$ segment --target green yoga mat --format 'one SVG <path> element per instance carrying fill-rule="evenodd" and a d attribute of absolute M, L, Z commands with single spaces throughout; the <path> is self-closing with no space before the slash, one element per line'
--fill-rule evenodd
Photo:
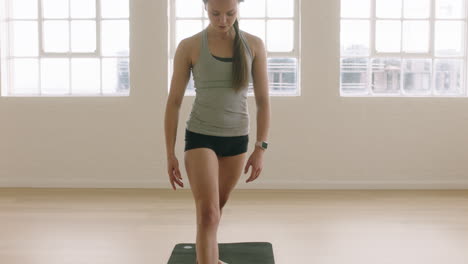
<path fill-rule="evenodd" d="M 272 244 L 267 242 L 245 242 L 243 243 L 218 243 L 219 255 L 219 259 L 229 264 L 275 264 L 272 247 Z M 175 246 L 169 259 L 168 264 L 196 264 L 196 245 L 193 243 L 180 243 Z"/>

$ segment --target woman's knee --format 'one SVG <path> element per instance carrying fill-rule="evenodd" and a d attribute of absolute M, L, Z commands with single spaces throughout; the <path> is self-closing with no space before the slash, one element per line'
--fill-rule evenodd
<path fill-rule="evenodd" d="M 219 224 L 220 218 L 220 212 L 219 205 L 214 205 L 210 206 L 206 205 L 200 205 L 199 208 L 199 219 L 198 224 L 204 226 L 204 227 L 215 226 Z"/>

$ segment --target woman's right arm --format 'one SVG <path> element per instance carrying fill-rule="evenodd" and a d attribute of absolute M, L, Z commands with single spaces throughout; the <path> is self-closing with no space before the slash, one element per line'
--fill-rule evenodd
<path fill-rule="evenodd" d="M 179 111 L 183 100 L 184 95 L 190 76 L 191 63 L 188 39 L 183 39 L 178 46 L 174 58 L 174 62 L 173 73 L 168 97 L 166 105 L 165 119 L 164 123 L 165 127 L 165 136 L 167 157 L 170 158 L 175 156 L 175 147 L 179 115 Z"/>

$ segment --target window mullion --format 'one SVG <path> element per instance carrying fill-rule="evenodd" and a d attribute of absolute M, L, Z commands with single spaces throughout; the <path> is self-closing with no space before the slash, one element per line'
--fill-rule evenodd
<path fill-rule="evenodd" d="M 71 2 L 72 1 L 68 0 L 68 13 L 69 11 L 68 18 L 68 31 L 69 29 L 68 33 L 69 45 L 68 55 L 70 56 L 72 52 L 71 45 Z"/>
<path fill-rule="evenodd" d="M 372 60 L 376 55 L 375 43 L 375 39 L 376 17 L 376 0 L 372 0 L 370 4 L 370 32 L 370 37 L 369 50 L 370 50 L 369 54 L 367 58 L 367 85 L 366 90 L 367 88 L 367 94 L 373 95 L 373 90 L 371 89 L 372 85 Z"/>
<path fill-rule="evenodd" d="M 435 96 L 435 73 L 436 75 L 435 60 L 434 44 L 435 36 L 435 8 L 436 8 L 435 4 L 435 0 L 431 0 L 430 5 L 430 34 L 429 42 L 430 40 L 429 47 L 429 56 L 431 59 L 432 64 L 431 66 L 432 70 L 431 79 L 431 96 Z"/>
<path fill-rule="evenodd" d="M 404 28 L 403 30 L 404 18 L 404 13 L 403 11 L 405 7 L 404 6 L 405 3 L 403 2 L 406 0 L 399 0 L 401 1 L 400 18 L 400 96 L 403 95 L 404 97 L 405 93 L 403 87 L 404 83 L 403 81 L 404 77 L 403 70 L 404 72 L 403 66 L 404 68 L 403 58 L 408 58 L 408 54 L 407 53 L 403 51 L 403 34 Z"/>
<path fill-rule="evenodd" d="M 403 25 L 405 20 L 404 16 L 404 12 L 403 11 L 405 7 L 404 6 L 404 1 L 406 0 L 401 0 L 402 5 L 401 3 L 400 16 L 400 50 L 400 54 L 404 55 L 408 54 L 403 50 L 403 42 L 404 32 Z"/>
<path fill-rule="evenodd" d="M 100 1 L 102 0 L 96 0 L 95 3 L 95 7 L 96 15 L 95 13 L 96 29 L 96 48 L 95 52 L 99 59 L 100 71 L 100 93 L 102 96 L 103 92 L 103 60 L 101 52 L 101 20 L 102 22 L 101 15 L 101 6 Z"/>
<path fill-rule="evenodd" d="M 42 5 L 42 0 L 37 0 L 38 2 L 38 39 L 39 43 L 38 62 L 39 67 L 38 80 L 38 92 L 39 96 L 42 95 L 42 63 L 44 54 L 43 45 L 43 26 Z"/>
<path fill-rule="evenodd" d="M 11 69 L 12 58 L 12 37 L 11 39 L 12 33 L 11 27 L 12 21 L 11 17 L 12 11 L 11 6 L 8 0 L 4 2 L 5 6 L 5 13 L 4 11 L 5 18 L 4 16 L 5 21 L 4 28 L 7 31 L 3 34 L 6 34 L 6 38 L 8 42 L 5 44 L 7 45 L 6 50 L 6 63 L 1 66 L 5 65 L 6 69 L 5 68 L 6 72 L 7 75 L 5 85 L 6 83 L 7 95 L 11 94 L 14 83 L 13 77 L 13 73 Z M 5 87 L 2 86 L 2 92 Z M 11 70 L 6 70 L 9 69 Z M 1 79 L 1 74 L 0 77 Z"/>
<path fill-rule="evenodd" d="M 296 9 L 297 11 L 297 5 L 296 1 L 293 1 L 294 5 L 293 14 L 293 19 L 292 19 L 294 27 L 293 28 L 293 35 L 294 33 L 293 42 L 294 56 L 297 57 L 298 57 L 299 36 L 298 31 L 299 26 L 298 23 L 297 14 Z"/>
<path fill-rule="evenodd" d="M 430 23 L 430 34 L 429 53 L 431 57 L 435 57 L 434 47 L 435 33 L 435 0 L 431 0 L 431 6 Z"/>
<path fill-rule="evenodd" d="M 372 0 L 371 2 L 371 6 L 370 29 L 370 41 L 369 45 L 370 53 L 370 57 L 374 57 L 376 55 L 375 44 L 375 38 L 376 18 L 376 0 Z"/>
<path fill-rule="evenodd" d="M 69 85 L 69 93 L 71 96 L 72 92 L 72 71 L 71 58 L 72 54 L 71 43 L 71 33 L 72 35 L 71 28 L 71 0 L 68 0 L 68 13 L 69 11 L 68 18 L 68 26 L 69 32 L 68 30 L 69 45 L 68 55 L 67 57 L 68 61 L 69 79 L 68 77 Z"/>
<path fill-rule="evenodd" d="M 301 38 L 300 31 L 301 27 L 300 23 L 300 19 L 299 19 L 301 7 L 300 6 L 301 1 L 299 0 L 294 0 L 294 24 L 295 44 L 294 46 L 296 47 L 294 57 L 295 55 L 296 61 L 296 67 L 295 71 L 296 79 L 296 95 L 300 96 L 301 92 L 301 81 L 300 83 L 301 77 L 301 66 L 302 62 L 301 57 Z"/>
<path fill-rule="evenodd" d="M 464 95 L 468 97 L 468 90 L 466 86 L 467 82 L 468 72 L 468 54 L 467 56 L 468 50 L 468 27 L 467 23 L 468 23 L 467 19 L 468 15 L 468 4 L 467 6 L 466 1 L 467 0 L 463 1 L 464 7 L 463 7 L 465 11 L 464 14 L 465 29 L 464 44 L 464 67 L 462 75 L 463 79 L 462 78 L 461 84 L 464 90 Z"/>

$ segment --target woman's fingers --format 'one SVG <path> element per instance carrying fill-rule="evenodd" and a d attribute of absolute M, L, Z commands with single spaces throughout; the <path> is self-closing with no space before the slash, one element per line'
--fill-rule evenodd
<path fill-rule="evenodd" d="M 176 188 L 174 184 L 174 182 L 171 178 L 170 181 L 171 184 L 173 189 L 176 190 Z"/>
<path fill-rule="evenodd" d="M 261 170 L 260 167 L 259 170 L 258 168 L 254 179 L 252 180 L 256 180 L 260 174 Z"/>
<path fill-rule="evenodd" d="M 260 168 L 254 168 L 252 169 L 252 173 L 251 175 L 247 180 L 246 182 L 249 182 L 257 179 L 260 174 L 261 170 Z"/>
<path fill-rule="evenodd" d="M 252 181 L 254 179 L 256 172 L 257 169 L 254 167 L 253 167 L 251 175 L 249 179 Z"/>
<path fill-rule="evenodd" d="M 245 181 L 248 182 L 251 180 L 252 176 L 252 175 Z M 251 171 L 253 174 L 253 167 Z"/>
<path fill-rule="evenodd" d="M 170 172 L 168 172 L 170 180 L 170 182 L 174 190 L 176 190 L 176 186 L 175 186 L 174 182 L 178 184 L 179 186 L 184 187 L 183 184 L 183 182 L 179 179 L 183 179 L 182 178 L 180 175 L 180 171 L 178 169 L 174 169 Z"/>
<path fill-rule="evenodd" d="M 245 175 L 248 171 L 248 169 L 250 165 L 250 160 L 249 160 L 246 165 L 244 171 L 244 173 Z"/>
<path fill-rule="evenodd" d="M 250 182 L 251 181 L 254 179 L 254 175 L 256 174 L 256 169 L 252 166 L 251 174 L 249 178 L 248 178 L 246 182 Z"/>
<path fill-rule="evenodd" d="M 174 171 L 173 178 L 175 182 L 176 180 L 176 183 L 182 187 L 183 187 L 183 183 L 179 178 L 177 171 Z"/>

